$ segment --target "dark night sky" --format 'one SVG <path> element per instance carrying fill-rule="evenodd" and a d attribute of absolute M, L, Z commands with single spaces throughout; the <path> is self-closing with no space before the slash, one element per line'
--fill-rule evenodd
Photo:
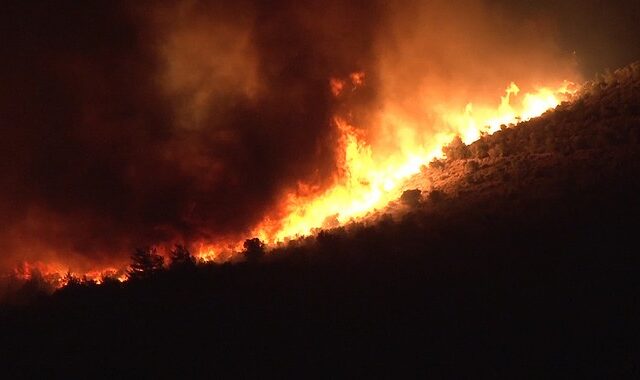
<path fill-rule="evenodd" d="M 552 23 L 559 46 L 567 51 L 575 51 L 580 68 L 588 79 L 605 69 L 615 69 L 640 59 L 640 45 L 636 43 L 640 34 L 640 2 L 631 0 L 623 0 L 605 1 L 601 0 L 561 1 L 546 0 L 530 1 L 523 0 L 517 1 L 493 0 L 489 3 L 497 4 L 513 11 L 525 19 L 533 16 L 548 18 Z"/>
<path fill-rule="evenodd" d="M 103 1 L 8 1 L 0 17 L 0 222 L 4 227 L 0 234 L 0 266 L 11 265 L 18 259 L 46 258 L 47 251 L 72 252 L 79 257 L 99 258 L 128 251 L 132 246 L 181 239 L 209 238 L 245 233 L 268 212 L 283 191 L 301 180 L 324 185 L 335 168 L 333 153 L 336 137 L 329 123 L 337 106 L 328 89 L 327 79 L 363 69 L 371 76 L 371 91 L 352 101 L 363 107 L 375 103 L 375 40 L 384 29 L 390 2 L 376 1 L 310 1 L 302 5 L 295 1 L 237 1 L 228 6 L 205 1 L 184 3 L 178 1 L 154 2 Z M 482 2 L 484 7 L 518 24 L 519 20 L 536 20 L 550 30 L 562 52 L 574 52 L 579 68 L 587 79 L 605 68 L 615 68 L 639 59 L 640 1 L 492 1 Z"/>

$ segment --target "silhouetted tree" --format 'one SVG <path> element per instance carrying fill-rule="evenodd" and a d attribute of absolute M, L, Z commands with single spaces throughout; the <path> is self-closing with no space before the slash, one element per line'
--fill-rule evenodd
<path fill-rule="evenodd" d="M 265 253 L 265 244 L 258 238 L 254 238 L 245 240 L 243 245 L 244 249 L 243 253 L 245 258 L 249 261 L 254 261 L 260 259 Z"/>
<path fill-rule="evenodd" d="M 107 287 L 116 287 L 120 286 L 121 282 L 118 279 L 114 274 L 106 274 L 102 276 L 102 286 Z"/>
<path fill-rule="evenodd" d="M 63 279 L 64 286 L 71 288 L 73 287 L 77 287 L 82 284 L 81 283 L 80 279 L 74 275 L 69 271 L 65 274 L 65 275 Z"/>
<path fill-rule="evenodd" d="M 89 278 L 85 275 L 84 274 L 81 280 L 81 284 L 85 286 L 93 286 L 97 285 L 97 281 L 95 279 Z"/>
<path fill-rule="evenodd" d="M 28 304 L 45 297 L 50 294 L 55 290 L 53 285 L 44 277 L 40 271 L 36 269 L 31 269 L 30 276 L 26 281 L 20 280 L 21 285 L 14 296 L 15 301 L 19 304 Z"/>
<path fill-rule="evenodd" d="M 196 263 L 196 259 L 187 248 L 182 245 L 176 245 L 174 249 L 171 251 L 170 258 L 171 261 L 170 266 L 171 269 L 190 268 L 195 267 Z"/>
<path fill-rule="evenodd" d="M 150 277 L 162 271 L 164 263 L 164 258 L 158 254 L 155 248 L 147 248 L 145 249 L 136 249 L 131 258 L 132 262 L 127 273 L 129 279 L 141 279 Z"/>

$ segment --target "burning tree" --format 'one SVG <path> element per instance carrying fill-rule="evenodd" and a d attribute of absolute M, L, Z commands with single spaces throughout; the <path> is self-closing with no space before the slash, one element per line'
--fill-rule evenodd
<path fill-rule="evenodd" d="M 245 241 L 243 245 L 244 249 L 244 257 L 249 261 L 254 261 L 260 259 L 265 253 L 265 244 L 258 238 L 252 238 Z"/>
<path fill-rule="evenodd" d="M 63 278 L 63 280 L 64 286 L 69 287 L 77 287 L 81 285 L 81 280 L 69 271 L 67 271 L 67 272 Z"/>
<path fill-rule="evenodd" d="M 171 258 L 170 269 L 190 268 L 195 267 L 196 263 L 196 259 L 187 248 L 182 245 L 176 245 L 174 249 L 171 251 L 170 260 Z"/>
<path fill-rule="evenodd" d="M 132 262 L 128 271 L 127 272 L 128 279 L 142 279 L 150 277 L 162 271 L 164 267 L 164 258 L 158 254 L 155 248 L 147 248 L 143 249 L 136 249 L 131 258 Z"/>

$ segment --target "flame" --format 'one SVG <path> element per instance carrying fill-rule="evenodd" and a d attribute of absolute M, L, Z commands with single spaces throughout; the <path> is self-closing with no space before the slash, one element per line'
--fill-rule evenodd
<path fill-rule="evenodd" d="M 507 88 L 497 109 L 486 106 L 474 107 L 473 103 L 468 103 L 463 112 L 443 112 L 443 120 L 456 128 L 464 143 L 469 144 L 479 139 L 482 133 L 491 134 L 499 130 L 501 125 L 515 124 L 541 115 L 548 110 L 554 108 L 563 101 L 567 100 L 578 91 L 577 84 L 565 80 L 560 85 L 553 87 L 538 87 L 534 93 L 527 93 L 519 99 L 519 103 L 514 102 L 514 98 L 519 94 L 520 88 L 512 81 Z"/>
<path fill-rule="evenodd" d="M 392 110 L 384 111 L 378 119 L 383 130 L 394 130 L 399 149 L 392 153 L 376 151 L 353 126 L 342 117 L 335 117 L 333 122 L 340 135 L 338 150 L 340 175 L 333 186 L 319 195 L 309 195 L 309 186 L 301 183 L 296 190 L 286 195 L 285 200 L 286 217 L 276 222 L 268 218 L 254 231 L 254 235 L 272 244 L 294 238 L 309 235 L 318 229 L 332 227 L 361 218 L 399 198 L 404 181 L 421 170 L 422 166 L 437 158 L 443 158 L 442 148 L 458 134 L 467 145 L 478 139 L 483 133 L 490 134 L 500 129 L 502 125 L 516 124 L 538 116 L 568 99 L 578 90 L 573 82 L 566 81 L 556 86 L 536 88 L 534 92 L 520 94 L 520 88 L 513 82 L 508 85 L 497 107 L 489 105 L 467 103 L 463 109 L 436 109 L 445 128 L 441 131 L 420 136 L 422 128 L 413 121 Z M 330 85 L 333 94 L 339 96 L 347 81 L 332 78 Z M 365 73 L 354 73 L 349 76 L 354 87 L 363 85 Z"/>
<path fill-rule="evenodd" d="M 468 103 L 462 107 L 447 105 L 430 105 L 436 114 L 436 119 L 420 120 L 408 116 L 393 104 L 386 105 L 376 116 L 374 128 L 380 136 L 387 136 L 386 141 L 393 140 L 392 148 L 370 142 L 357 126 L 350 124 L 347 117 L 337 115 L 331 120 L 339 136 L 337 147 L 338 167 L 332 186 L 322 191 L 316 187 L 302 182 L 285 195 L 278 215 L 266 217 L 247 237 L 257 237 L 270 245 L 310 235 L 322 228 L 330 228 L 363 218 L 400 197 L 405 181 L 434 159 L 443 157 L 442 149 L 458 134 L 467 145 L 484 135 L 496 132 L 504 125 L 512 125 L 538 116 L 572 97 L 579 89 L 573 82 L 565 81 L 556 85 L 538 87 L 531 92 L 523 93 L 516 83 L 510 82 L 497 104 Z M 19 266 L 13 273 L 16 278 L 30 280 L 36 270 L 49 282 L 57 288 L 66 285 L 65 274 L 69 273 L 85 282 L 103 283 L 106 278 L 114 278 L 121 282 L 127 281 L 126 270 L 110 267 L 75 273 L 62 264 L 38 262 Z M 225 262 L 233 259 L 242 248 L 242 240 L 232 239 L 219 241 L 201 241 L 194 245 L 195 256 L 202 262 Z M 344 79 L 336 78 L 329 79 L 329 90 L 338 99 L 346 90 L 355 91 L 366 84 L 365 72 L 354 72 Z M 435 123 L 437 128 L 423 128 L 427 123 Z"/>
<path fill-rule="evenodd" d="M 67 274 L 83 283 L 90 283 L 101 284 L 107 279 L 113 279 L 122 283 L 127 280 L 126 270 L 113 267 L 107 267 L 99 269 L 92 269 L 85 271 L 72 271 L 63 264 L 54 262 L 46 263 L 41 261 L 31 262 L 25 261 L 13 269 L 13 278 L 23 281 L 29 281 L 39 277 L 55 289 L 63 287 L 67 285 L 69 281 Z"/>

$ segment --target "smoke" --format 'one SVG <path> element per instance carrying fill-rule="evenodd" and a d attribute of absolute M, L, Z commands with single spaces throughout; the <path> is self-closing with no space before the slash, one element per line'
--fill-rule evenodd
<path fill-rule="evenodd" d="M 4 37 L 1 68 L 2 158 L 2 193 L 0 200 L 4 229 L 0 238 L 3 265 L 13 265 L 14 260 L 109 261 L 126 256 L 133 246 L 178 240 L 215 239 L 246 234 L 275 204 L 284 190 L 302 181 L 323 185 L 335 169 L 334 150 L 336 136 L 331 126 L 334 103 L 328 85 L 329 78 L 365 68 L 372 60 L 372 40 L 378 16 L 376 7 L 364 1 L 345 5 L 340 2 L 312 2 L 302 5 L 292 1 L 269 2 L 241 1 L 232 6 L 196 1 L 130 4 L 126 2 L 94 1 L 79 5 L 69 2 L 12 3 L 3 17 Z"/>
<path fill-rule="evenodd" d="M 239 0 L 230 5 L 212 1 L 125 2 L 96 0 L 87 2 L 55 1 L 25 2 L 11 1 L 1 17 L 0 72 L 0 222 L 5 227 L 0 233 L 0 267 L 10 267 L 19 261 L 52 260 L 82 267 L 125 260 L 133 246 L 179 241 L 241 239 L 266 216 L 276 214 L 281 197 L 302 182 L 320 190 L 330 185 L 338 166 L 335 151 L 338 136 L 331 119 L 341 113 L 368 135 L 374 145 L 391 149 L 403 128 L 384 121 L 380 114 L 391 114 L 418 127 L 420 140 L 439 127 L 433 116 L 438 105 L 453 107 L 498 93 L 512 80 L 531 86 L 543 79 L 575 79 L 575 59 L 556 42 L 553 27 L 539 18 L 521 19 L 522 12 L 481 1 L 446 2 L 322 1 L 277 1 Z M 353 72 L 366 72 L 366 85 L 356 93 L 336 99 L 329 86 L 330 78 L 346 78 Z"/>
<path fill-rule="evenodd" d="M 640 3 L 636 1 L 624 0 L 603 1 L 597 0 L 568 1 L 544 0 L 533 2 L 500 0 L 491 0 L 487 2 L 491 6 L 498 6 L 503 8 L 520 19 L 534 19 L 545 20 L 553 34 L 556 44 L 562 49 L 573 54 L 580 70 L 586 77 L 590 79 L 607 68 L 613 70 L 640 59 L 640 46 L 635 42 L 640 36 L 640 26 L 637 21 L 640 17 Z"/>
<path fill-rule="evenodd" d="M 427 146 L 435 133 L 452 129 L 443 117 L 450 113 L 463 114 L 468 104 L 498 108 L 500 97 L 511 82 L 516 82 L 523 92 L 533 91 L 539 86 L 555 85 L 565 80 L 579 81 L 574 56 L 561 50 L 555 42 L 551 26 L 542 18 L 521 19 L 517 13 L 498 6 L 488 6 L 486 2 L 469 0 L 454 2 L 436 0 L 428 2 L 417 2 L 393 7 L 389 13 L 387 30 L 378 43 L 382 106 L 379 131 L 375 137 L 379 149 L 398 148 L 398 144 L 407 146 L 407 140 L 415 141 L 420 145 Z"/>

